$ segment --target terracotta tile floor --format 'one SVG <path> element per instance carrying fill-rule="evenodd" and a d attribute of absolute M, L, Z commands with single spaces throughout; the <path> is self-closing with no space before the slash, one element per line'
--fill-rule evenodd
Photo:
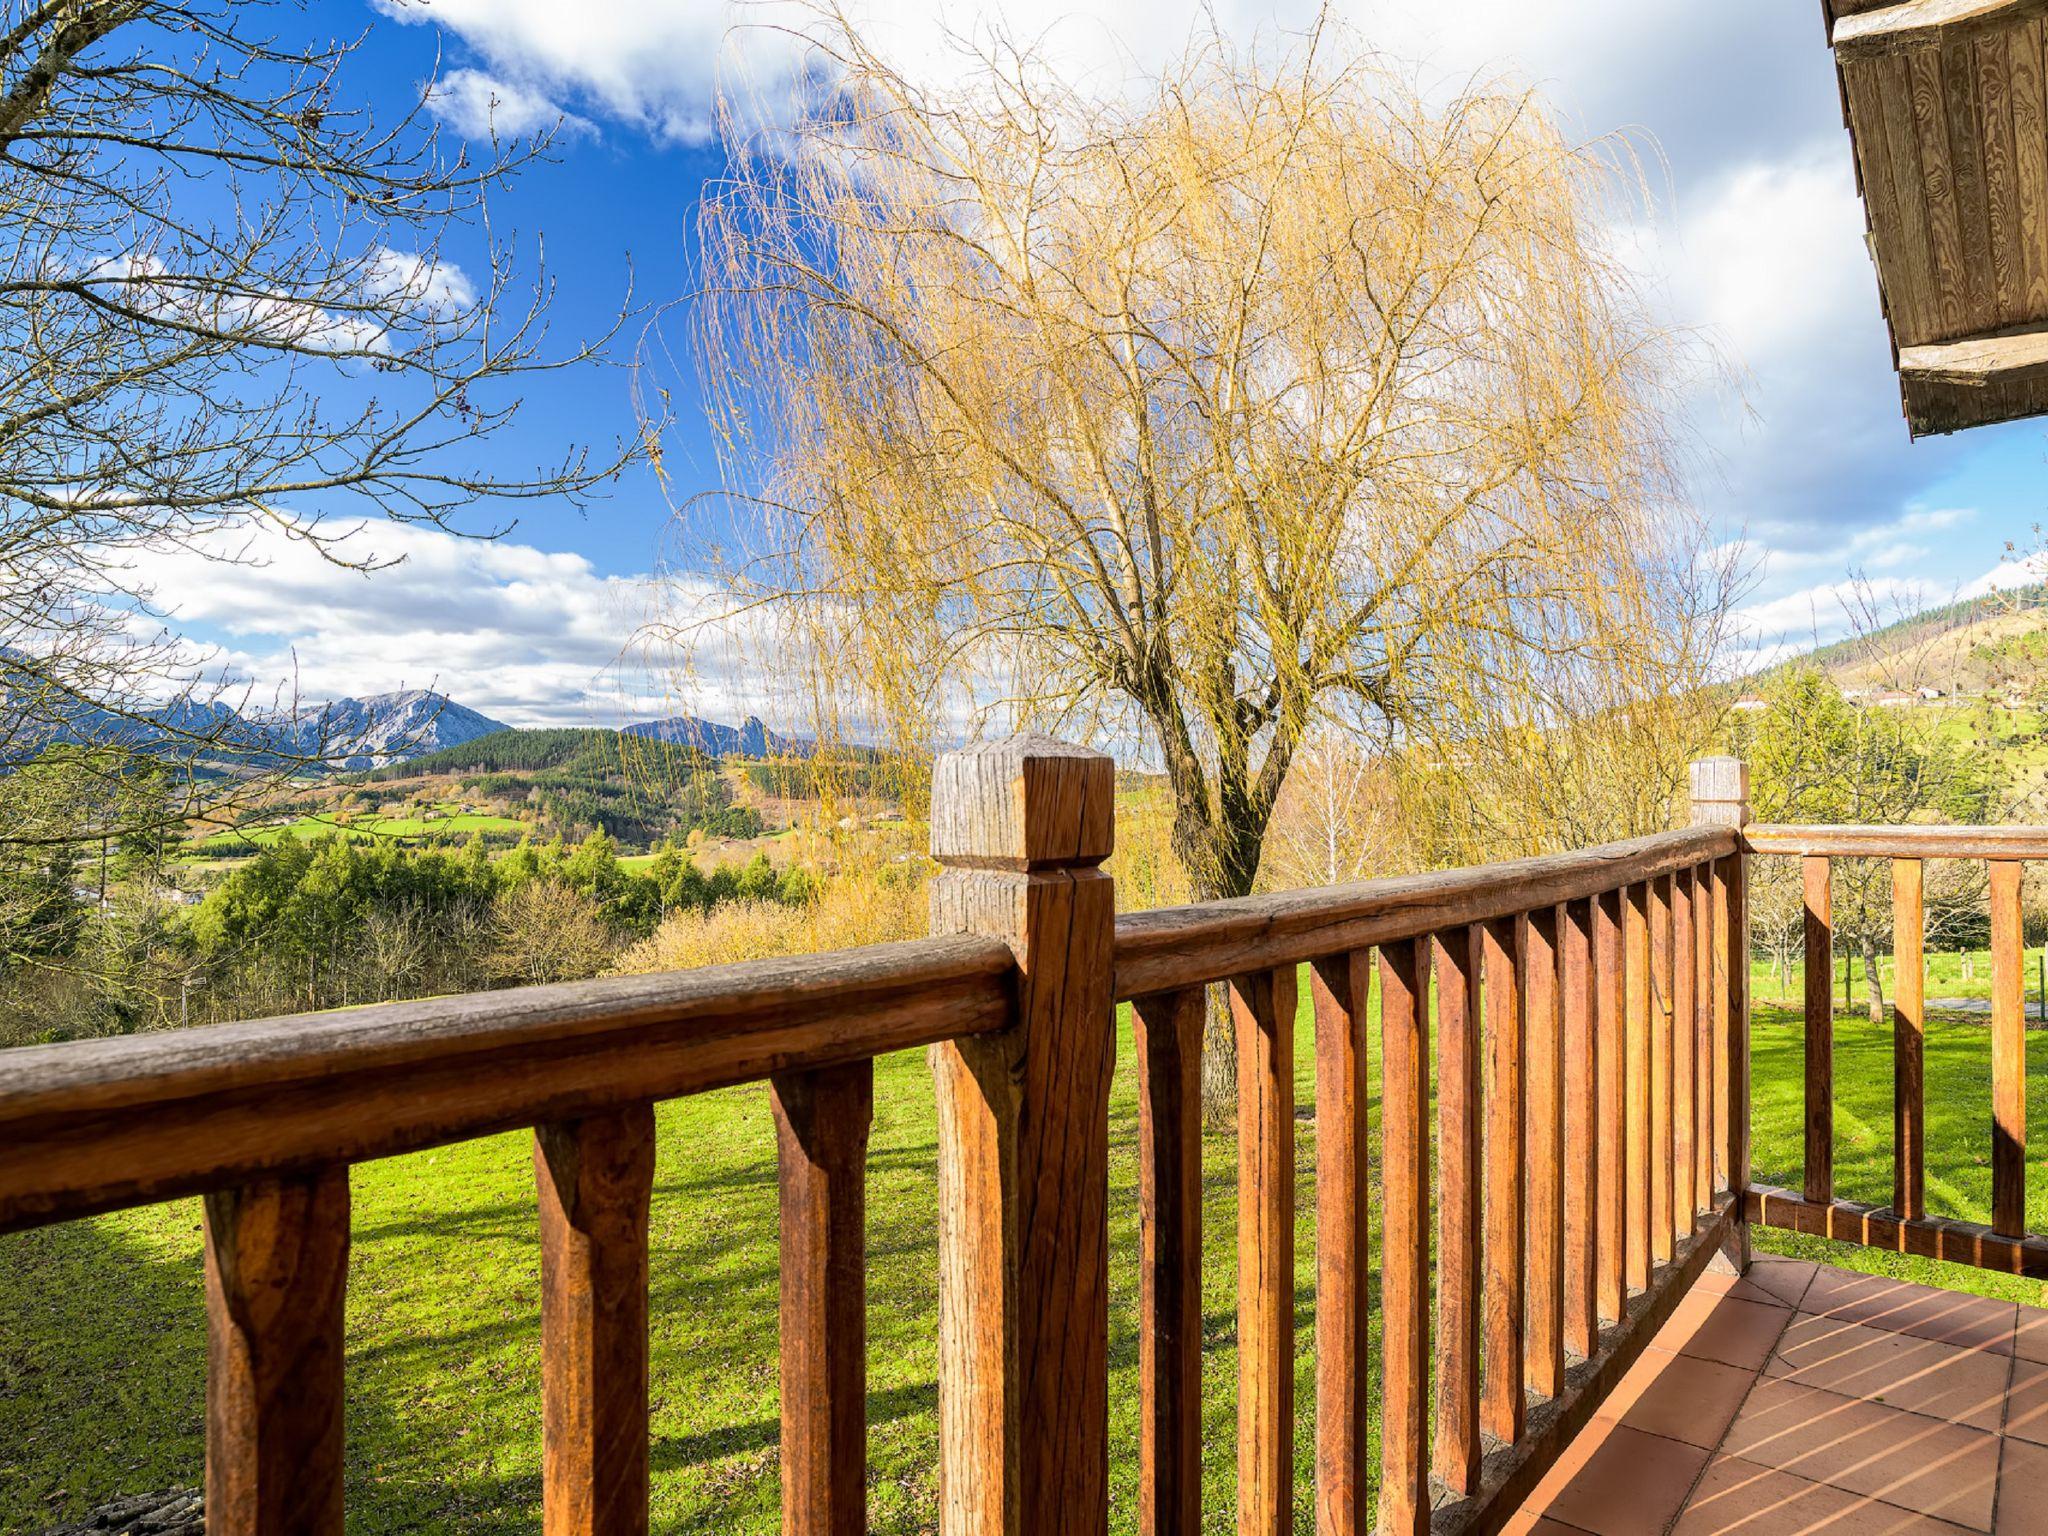
<path fill-rule="evenodd" d="M 1743 1279 L 1710 1274 L 1684 1300 L 1641 1360 L 1511 1523 L 1508 1536 L 1943 1536 L 1989 1531 L 2001 1536 L 2048 1536 L 2048 1312 L 1792 1261 L 1760 1256 Z"/>

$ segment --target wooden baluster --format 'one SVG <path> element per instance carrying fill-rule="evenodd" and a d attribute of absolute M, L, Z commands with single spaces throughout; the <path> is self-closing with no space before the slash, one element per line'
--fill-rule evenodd
<path fill-rule="evenodd" d="M 781 1451 L 784 1536 L 863 1536 L 866 1530 L 866 1265 L 864 1236 L 866 1161 L 873 1102 L 873 1062 L 863 1061 L 835 1067 L 778 1075 L 771 1080 L 771 1100 L 777 1131 L 780 1190 Z"/>
<path fill-rule="evenodd" d="M 1672 1237 L 1679 1242 L 1691 1236 L 1697 1207 L 1694 1197 L 1696 1051 L 1698 1036 L 1694 1001 L 1695 947 L 1692 869 L 1677 871 L 1671 886 L 1671 995 L 1673 1160 Z"/>
<path fill-rule="evenodd" d="M 205 1495 L 206 1527 L 215 1536 L 339 1536 L 343 1529 L 344 1300 L 350 1236 L 348 1170 L 335 1166 L 307 1175 L 275 1178 L 209 1194 L 203 1203 L 208 1344 Z"/>
<path fill-rule="evenodd" d="M 1749 956 L 1744 887 L 1744 855 L 1738 852 L 1704 869 L 1706 917 L 1699 923 L 1708 952 L 1701 989 L 1712 1081 L 1707 1087 L 1711 1110 L 1710 1162 L 1706 1182 L 1709 1201 L 1718 1186 L 1735 1190 L 1736 1227 L 1729 1258 L 1739 1267 L 1747 1264 L 1747 1227 L 1740 1194 L 1748 1185 L 1748 1080 L 1747 1057 Z M 1725 827 L 1738 832 L 1749 821 L 1747 766 L 1738 759 L 1725 757 L 1699 760 L 1690 765 L 1692 825 Z"/>
<path fill-rule="evenodd" d="M 1702 1212 L 1710 1210 L 1714 1202 L 1716 1155 L 1715 1130 L 1716 1057 L 1714 1028 L 1713 919 L 1714 890 L 1711 865 L 1700 865 L 1693 870 L 1695 1043 L 1696 1047 L 1695 1183 L 1694 1210 Z"/>
<path fill-rule="evenodd" d="M 1480 1254 L 1482 1118 L 1481 1081 L 1481 935 L 1477 925 L 1452 929 L 1435 937 L 1434 962 L 1437 1001 L 1439 1225 L 1434 1471 L 1455 1493 L 1476 1490 L 1480 1463 L 1479 1421 L 1481 1270 Z"/>
<path fill-rule="evenodd" d="M 1999 1235 L 2017 1237 L 2026 1233 L 2026 1047 L 2024 1009 L 2024 959 L 2020 906 L 2022 865 L 2016 860 L 1997 860 L 1990 863 L 1993 966 L 1992 1055 L 1993 1094 L 1992 1199 L 1992 1230 Z"/>
<path fill-rule="evenodd" d="M 1374 1522 L 1368 1503 L 1368 1433 L 1372 1402 L 1367 1357 L 1370 1297 L 1368 1106 L 1370 1101 L 1366 1033 L 1371 971 L 1370 951 L 1359 950 L 1315 963 L 1310 974 L 1316 1038 L 1317 1371 L 1316 1503 L 1318 1536 L 1369 1536 Z M 1200 1484 L 1199 1423 L 1192 1424 L 1194 1458 L 1188 1476 Z M 1190 1524 L 1186 1536 L 1197 1536 L 1197 1526 Z"/>
<path fill-rule="evenodd" d="M 1566 904 L 1561 938 L 1563 1027 L 1564 1159 L 1564 1342 L 1567 1349 L 1581 1358 L 1590 1358 L 1597 1346 L 1599 1310 L 1598 1218 L 1600 1162 L 1598 1125 L 1600 1065 L 1595 1024 L 1593 952 L 1594 902 L 1582 900 Z"/>
<path fill-rule="evenodd" d="M 1564 1180 L 1563 1025 L 1560 991 L 1561 908 L 1551 907 L 1527 915 L 1523 932 L 1524 1018 L 1528 1067 L 1526 1080 L 1527 1272 L 1528 1343 L 1525 1368 L 1528 1387 L 1545 1396 L 1558 1396 L 1564 1382 L 1564 1270 L 1562 1189 Z"/>
<path fill-rule="evenodd" d="M 543 1508 L 546 1536 L 643 1536 L 648 1528 L 648 1220 L 655 1156 L 653 1107 L 642 1105 L 536 1128 L 534 1149 L 542 1256 L 543 1438 Z"/>
<path fill-rule="evenodd" d="M 1826 856 L 1807 856 L 1803 861 L 1804 913 L 1805 1069 L 1805 1154 L 1804 1193 L 1806 1200 L 1827 1205 L 1833 1198 L 1832 1155 L 1832 1048 L 1833 1038 L 1831 864 Z"/>
<path fill-rule="evenodd" d="M 1429 1090 L 1426 941 L 1395 942 L 1381 948 L 1383 1150 L 1382 1357 L 1383 1399 L 1380 1529 L 1384 1536 L 1428 1536 L 1431 1509 L 1428 1419 L 1430 1392 Z"/>
<path fill-rule="evenodd" d="M 1487 1077 L 1484 1101 L 1485 1141 L 1485 1278 L 1484 1301 L 1485 1369 L 1482 1400 L 1482 1427 L 1506 1444 L 1520 1439 L 1524 1418 L 1525 1202 L 1523 1184 L 1525 1085 L 1521 918 L 1492 921 L 1483 926 Z"/>
<path fill-rule="evenodd" d="M 1141 1406 L 1140 1529 L 1144 1536 L 1199 1536 L 1201 1503 L 1201 1371 L 1203 1336 L 1201 1301 L 1202 1155 L 1200 1119 L 1200 1068 L 1206 999 L 1204 987 L 1137 999 L 1132 1009 L 1138 1075 L 1141 1209 Z M 1319 1113 L 1319 1145 L 1327 1132 Z"/>
<path fill-rule="evenodd" d="M 1649 890 L 1639 882 L 1626 890 L 1622 913 L 1624 954 L 1625 1172 L 1624 1272 L 1627 1288 L 1640 1291 L 1648 1289 L 1651 1263 L 1651 1007 Z"/>
<path fill-rule="evenodd" d="M 1239 1263 L 1238 1529 L 1242 1536 L 1286 1536 L 1292 1526 L 1294 1238 L 1294 1030 L 1297 1007 L 1296 969 L 1291 965 L 1233 980 L 1229 988 L 1238 1049 Z"/>
<path fill-rule="evenodd" d="M 1617 1322 L 1625 1316 L 1626 1270 L 1624 1261 L 1626 1214 L 1625 1161 L 1626 1116 L 1625 1101 L 1626 1043 L 1624 1024 L 1625 950 L 1621 935 L 1621 892 L 1601 894 L 1594 902 L 1594 958 L 1598 1083 L 1597 1179 L 1597 1270 L 1599 1314 L 1604 1319 Z"/>
<path fill-rule="evenodd" d="M 1649 1167 L 1649 1241 L 1651 1257 L 1658 1262 L 1669 1262 L 1674 1252 L 1675 1124 L 1673 909 L 1673 877 L 1665 874 L 1648 883 L 1646 909 L 1650 973 L 1648 996 L 1650 1036 Z"/>
<path fill-rule="evenodd" d="M 1895 1108 L 1894 1179 L 1893 1208 L 1900 1217 L 1924 1217 L 1924 955 L 1923 864 L 1918 858 L 1893 861 L 1895 978 L 1894 982 Z"/>
<path fill-rule="evenodd" d="M 1114 763 L 1106 756 L 1030 733 L 940 756 L 933 776 L 932 851 L 942 870 L 931 886 L 932 931 L 998 934 L 1012 945 L 1018 968 L 1016 1024 L 1005 1030 L 930 1047 L 938 1103 L 939 1249 L 940 1536 L 1013 1536 L 1050 1531 L 1098 1536 L 1107 1530 L 1107 1226 L 1108 1102 L 1114 1059 L 1114 892 L 1098 865 L 1112 850 Z"/>

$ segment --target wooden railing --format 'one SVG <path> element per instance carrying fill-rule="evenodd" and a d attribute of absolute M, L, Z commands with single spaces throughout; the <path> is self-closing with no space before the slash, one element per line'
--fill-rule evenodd
<path fill-rule="evenodd" d="M 875 1056 L 927 1046 L 939 1112 L 941 1531 L 947 1536 L 1086 1536 L 1108 1530 L 1108 1113 L 1117 1002 L 1129 1000 L 1141 1091 L 1141 1531 L 1191 1536 L 1201 1528 L 1201 1042 L 1205 987 L 1226 986 L 1239 1042 L 1239 1532 L 1281 1536 L 1294 1520 L 1294 1028 L 1303 966 L 1315 1019 L 1317 1526 L 1322 1536 L 1447 1525 L 1494 1530 L 1592 1414 L 1693 1280 L 1718 1254 L 1743 1263 L 1748 1156 L 1746 942 L 1739 764 L 1698 766 L 1693 828 L 1567 856 L 1116 918 L 1108 876 L 1114 782 L 1110 760 L 1037 736 L 943 757 L 933 787 L 934 939 L 807 958 L 381 1007 L 0 1054 L 0 1232 L 203 1194 L 208 1296 L 207 1502 L 213 1536 L 339 1533 L 342 1516 L 343 1309 L 352 1163 L 533 1126 L 542 1276 L 544 1510 L 549 1535 L 638 1536 L 647 1528 L 648 1234 L 657 1101 L 762 1080 L 772 1092 L 781 1174 L 783 1529 L 792 1536 L 853 1536 L 866 1528 L 864 1180 Z M 1377 1510 L 1368 1504 L 1369 1187 L 1376 1167 L 1382 1205 L 1383 1412 Z M 1380 990 L 1381 1138 L 1369 1134 L 1368 1004 Z M 1432 1179 L 1431 998 L 1438 1055 Z"/>
<path fill-rule="evenodd" d="M 2048 1277 L 2048 1240 L 2028 1230 L 2026 1214 L 2026 1041 L 2020 880 L 2024 860 L 2048 858 L 2048 827 L 1756 826 L 1742 829 L 1746 853 L 1797 857 L 1803 862 L 1805 1085 L 1803 1190 L 1749 1188 L 1745 1198 L 1750 1220 L 1854 1243 L 2037 1277 Z M 1988 867 L 1993 976 L 1990 1021 L 1991 1098 L 1986 1121 L 1992 1179 L 1989 1225 L 1931 1216 L 1926 1209 L 1924 1119 L 1924 862 L 1930 859 L 1985 860 Z M 1889 1206 L 1868 1206 L 1837 1199 L 1834 1186 L 1833 969 L 1832 861 L 1839 858 L 1884 858 L 1892 865 L 1894 932 L 1894 1182 Z"/>

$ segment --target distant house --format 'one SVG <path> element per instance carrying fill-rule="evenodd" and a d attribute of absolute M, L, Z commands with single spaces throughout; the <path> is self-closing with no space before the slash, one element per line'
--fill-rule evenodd
<path fill-rule="evenodd" d="M 1769 706 L 1766 700 L 1753 695 L 1747 695 L 1736 700 L 1732 708 L 1739 712 L 1754 712 L 1766 710 Z"/>
<path fill-rule="evenodd" d="M 1917 690 L 1917 694 L 1920 699 L 1930 701 L 1937 701 L 1945 697 L 1944 691 L 1939 687 L 1929 686 L 1922 686 Z"/>
<path fill-rule="evenodd" d="M 1899 690 L 1882 690 L 1871 695 L 1867 701 L 1870 705 L 1883 708 L 1895 708 L 1913 705 L 1918 701 L 1915 694 Z"/>

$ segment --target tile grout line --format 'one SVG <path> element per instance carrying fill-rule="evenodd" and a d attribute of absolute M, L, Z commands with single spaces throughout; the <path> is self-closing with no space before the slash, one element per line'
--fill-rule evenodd
<path fill-rule="evenodd" d="M 1707 1471 L 1721 1455 L 1721 1448 L 1743 1411 L 1757 1383 L 1763 1379 L 1763 1372 L 1793 1318 L 1798 1315 L 1795 1307 L 1785 1308 L 1785 1319 L 1782 1323 L 1763 1364 L 1750 1374 L 1750 1384 L 1714 1444 L 1707 1452 L 1674 1513 L 1660 1529 L 1660 1536 L 1669 1536 L 1687 1512 Z"/>
<path fill-rule="evenodd" d="M 2001 1403 L 1993 1475 L 1992 1498 L 1990 1514 L 1990 1530 L 1995 1533 L 1998 1528 L 1999 1506 L 2003 1490 L 2004 1456 L 2006 1445 L 2006 1430 L 2010 1416 L 2010 1401 L 2018 1362 L 2017 1339 L 2019 1327 L 2019 1314 L 2016 1306 L 2013 1333 L 2006 1374 L 2006 1388 Z"/>

